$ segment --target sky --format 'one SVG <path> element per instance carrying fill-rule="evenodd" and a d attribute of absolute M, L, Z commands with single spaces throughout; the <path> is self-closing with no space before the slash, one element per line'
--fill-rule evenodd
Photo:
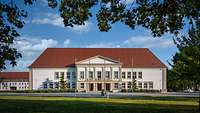
<path fill-rule="evenodd" d="M 46 0 L 37 0 L 37 2 L 30 6 L 23 6 L 28 12 L 28 17 L 24 20 L 26 24 L 23 28 L 18 30 L 21 36 L 17 38 L 14 45 L 22 55 L 22 58 L 17 60 L 17 66 L 13 67 L 8 65 L 6 71 L 27 71 L 28 69 L 27 67 L 35 60 L 36 60 L 41 53 L 48 47 L 67 48 L 127 48 L 148 48 L 165 64 L 169 67 L 168 61 L 171 61 L 172 56 L 176 53 L 177 50 L 175 45 L 173 43 L 172 35 L 166 33 L 164 36 L 155 38 L 152 36 L 150 31 L 142 27 L 137 27 L 133 30 L 127 26 L 121 23 L 114 24 L 109 32 L 100 32 L 98 28 L 95 16 L 89 19 L 84 25 L 80 26 L 68 27 L 64 27 L 62 19 L 59 15 L 58 9 L 53 9 L 48 7 Z M 132 0 L 126 0 L 127 4 L 131 3 Z M 95 10 L 93 8 L 93 13 Z"/>

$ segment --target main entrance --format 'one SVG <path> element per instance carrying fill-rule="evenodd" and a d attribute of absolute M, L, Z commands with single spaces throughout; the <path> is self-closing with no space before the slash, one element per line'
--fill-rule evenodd
<path fill-rule="evenodd" d="M 94 85 L 95 84 L 91 83 L 89 85 L 89 91 L 93 91 L 94 89 Z"/>
<path fill-rule="evenodd" d="M 106 83 L 106 91 L 110 91 L 110 83 Z"/>

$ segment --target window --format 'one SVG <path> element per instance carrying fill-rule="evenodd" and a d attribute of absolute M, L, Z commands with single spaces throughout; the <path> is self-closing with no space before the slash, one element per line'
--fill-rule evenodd
<path fill-rule="evenodd" d="M 59 83 L 57 82 L 54 83 L 56 89 L 60 88 L 59 87 Z"/>
<path fill-rule="evenodd" d="M 127 72 L 127 78 L 130 79 L 131 79 L 131 72 Z"/>
<path fill-rule="evenodd" d="M 141 79 L 142 79 L 142 72 L 138 72 L 138 78 Z"/>
<path fill-rule="evenodd" d="M 55 76 L 54 74 L 55 78 L 55 79 L 59 79 L 59 72 L 55 72 Z"/>
<path fill-rule="evenodd" d="M 147 87 L 147 82 L 144 82 L 144 87 L 145 89 L 149 87 Z"/>
<path fill-rule="evenodd" d="M 93 71 L 89 71 L 89 79 L 93 79 Z"/>
<path fill-rule="evenodd" d="M 98 80 L 101 80 L 101 71 L 97 71 L 97 76 Z"/>
<path fill-rule="evenodd" d="M 133 79 L 136 79 L 137 77 L 137 73 L 135 72 L 133 72 Z"/>
<path fill-rule="evenodd" d="M 149 82 L 149 88 L 152 89 L 153 89 L 153 82 Z"/>
<path fill-rule="evenodd" d="M 109 79 L 110 77 L 110 71 L 106 71 L 106 77 L 104 78 Z"/>
<path fill-rule="evenodd" d="M 70 72 L 67 72 L 67 79 L 70 80 Z"/>
<path fill-rule="evenodd" d="M 118 71 L 114 71 L 114 79 L 118 79 L 119 78 L 118 75 Z"/>
<path fill-rule="evenodd" d="M 43 88 L 46 89 L 48 88 L 46 87 L 48 87 L 46 82 L 43 83 Z"/>
<path fill-rule="evenodd" d="M 51 86 L 48 87 L 53 88 L 53 82 L 52 81 L 49 85 Z"/>
<path fill-rule="evenodd" d="M 142 82 L 138 82 L 138 88 L 142 88 Z"/>
<path fill-rule="evenodd" d="M 123 79 L 127 78 L 125 77 L 126 75 L 125 74 L 127 73 L 123 72 L 122 73 L 122 79 Z"/>
<path fill-rule="evenodd" d="M 80 71 L 80 79 L 84 79 L 84 71 Z"/>
<path fill-rule="evenodd" d="M 118 89 L 118 83 L 114 83 L 114 88 L 117 89 Z"/>
<path fill-rule="evenodd" d="M 82 88 L 84 88 L 84 83 L 80 83 L 80 88 L 84 89 Z"/>
<path fill-rule="evenodd" d="M 64 72 L 60 72 L 60 75 L 63 76 L 64 76 Z"/>
<path fill-rule="evenodd" d="M 131 86 L 131 82 L 128 82 L 127 88 L 128 87 L 130 90 Z"/>
<path fill-rule="evenodd" d="M 126 84 L 124 83 L 122 83 L 122 88 L 125 89 L 126 88 Z"/>
<path fill-rule="evenodd" d="M 72 82 L 72 88 L 76 88 L 76 83 L 74 82 Z"/>

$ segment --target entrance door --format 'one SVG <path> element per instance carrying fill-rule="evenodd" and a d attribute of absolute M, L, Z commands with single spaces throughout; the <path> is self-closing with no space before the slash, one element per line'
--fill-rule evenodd
<path fill-rule="evenodd" d="M 110 91 L 110 83 L 106 83 L 106 91 Z"/>
<path fill-rule="evenodd" d="M 101 83 L 97 83 L 97 90 L 100 91 L 102 90 L 102 84 Z"/>
<path fill-rule="evenodd" d="M 93 91 L 94 89 L 94 85 L 95 84 L 91 83 L 89 85 L 89 91 Z"/>

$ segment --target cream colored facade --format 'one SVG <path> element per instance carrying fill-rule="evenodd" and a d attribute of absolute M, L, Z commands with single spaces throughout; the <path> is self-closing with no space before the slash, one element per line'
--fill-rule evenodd
<path fill-rule="evenodd" d="M 113 60 L 109 58 L 101 56 L 97 55 L 99 56 L 92 57 L 78 62 L 75 62 L 75 67 L 69 68 L 30 68 L 30 88 L 34 90 L 47 89 L 53 89 L 58 88 L 57 85 L 59 80 L 58 78 L 63 75 L 68 82 L 68 88 L 74 88 L 78 90 L 78 91 L 95 92 L 103 90 L 111 91 L 116 92 L 120 91 L 123 89 L 131 89 L 131 84 L 134 78 L 136 81 L 138 89 L 157 90 L 161 90 L 159 91 L 165 92 L 167 91 L 166 86 L 166 68 L 147 68 L 149 67 L 141 68 L 132 67 L 128 68 L 123 68 L 122 65 L 123 65 L 120 61 Z"/>

